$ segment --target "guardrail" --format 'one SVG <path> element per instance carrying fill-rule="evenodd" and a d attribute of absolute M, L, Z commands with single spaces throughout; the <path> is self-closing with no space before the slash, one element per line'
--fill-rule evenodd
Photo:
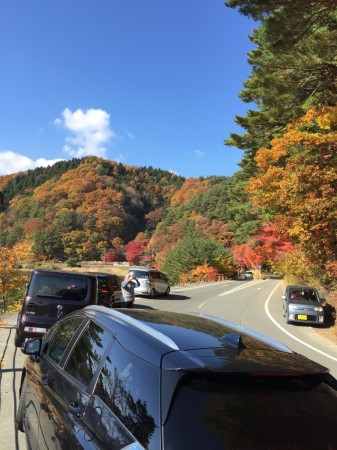
<path fill-rule="evenodd" d="M 185 285 L 196 284 L 207 283 L 222 282 L 226 280 L 231 279 L 222 275 L 216 275 L 218 276 L 202 277 L 203 276 L 197 277 L 198 276 L 190 277 L 187 281 L 186 279 L 182 280 L 182 278 L 179 283 L 181 285 Z"/>

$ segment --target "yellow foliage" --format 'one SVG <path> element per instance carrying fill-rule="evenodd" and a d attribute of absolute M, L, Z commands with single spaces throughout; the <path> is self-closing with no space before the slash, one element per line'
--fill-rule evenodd
<path fill-rule="evenodd" d="M 277 145 L 279 140 L 275 139 L 272 141 L 272 145 L 271 149 L 264 148 L 260 148 L 257 152 L 255 157 L 255 161 L 257 165 L 262 171 L 266 171 L 270 165 L 277 162 L 281 156 L 285 156 L 287 154 L 286 150 L 282 147 Z"/>
<path fill-rule="evenodd" d="M 27 278 L 21 275 L 18 269 L 20 265 L 30 259 L 32 254 L 31 251 L 31 245 L 26 243 L 15 244 L 14 248 L 2 247 L 0 249 L 0 310 L 5 311 L 13 310 L 13 304 L 16 311 L 16 302 L 11 301 L 19 289 L 27 282 Z"/>
<path fill-rule="evenodd" d="M 337 107 L 335 106 L 331 107 L 326 106 L 322 107 L 320 113 L 317 117 L 317 121 L 319 125 L 322 129 L 328 130 L 337 125 Z"/>

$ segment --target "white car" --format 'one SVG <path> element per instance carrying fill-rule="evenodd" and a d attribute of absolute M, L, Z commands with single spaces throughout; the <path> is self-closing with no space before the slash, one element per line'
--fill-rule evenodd
<path fill-rule="evenodd" d="M 155 269 L 135 267 L 129 269 L 129 273 L 131 273 L 139 280 L 140 286 L 135 288 L 135 295 L 148 296 L 146 297 L 154 298 L 158 294 L 169 295 L 170 291 L 170 286 L 169 281 L 166 275 L 159 271 Z"/>
<path fill-rule="evenodd" d="M 253 273 L 252 271 L 246 271 L 244 275 L 244 279 L 252 279 L 254 278 Z"/>

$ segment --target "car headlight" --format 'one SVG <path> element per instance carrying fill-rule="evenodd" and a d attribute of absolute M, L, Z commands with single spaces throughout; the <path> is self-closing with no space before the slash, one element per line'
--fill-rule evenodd
<path fill-rule="evenodd" d="M 293 304 L 291 304 L 290 303 L 289 308 L 290 311 L 297 310 L 297 305 Z"/>
<path fill-rule="evenodd" d="M 323 308 L 321 307 L 315 307 L 314 310 L 317 311 L 322 312 L 323 310 Z"/>

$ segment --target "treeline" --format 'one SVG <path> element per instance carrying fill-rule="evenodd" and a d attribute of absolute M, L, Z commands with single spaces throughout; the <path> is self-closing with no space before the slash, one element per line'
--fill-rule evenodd
<path fill-rule="evenodd" d="M 21 241 L 31 241 L 34 255 L 38 259 L 59 259 L 86 260 L 99 259 L 112 247 L 121 248 L 136 237 L 138 233 L 146 231 L 148 213 L 150 212 L 149 227 L 153 229 L 161 218 L 161 212 L 169 203 L 170 197 L 183 184 L 184 179 L 168 172 L 151 168 L 137 168 L 94 157 L 89 157 L 79 160 L 74 160 L 45 169 L 40 168 L 19 174 L 6 183 L 2 182 L 2 195 L 5 200 L 0 217 L 0 245 L 10 247 Z"/>
<path fill-rule="evenodd" d="M 290 279 L 322 285 L 331 289 L 336 286 L 337 268 L 337 210 L 336 206 L 337 170 L 336 140 L 337 118 L 337 1 L 319 0 L 308 2 L 304 0 L 228 0 L 226 5 L 233 8 L 257 21 L 257 27 L 250 37 L 255 46 L 248 56 L 252 70 L 240 95 L 244 102 L 253 103 L 258 108 L 248 110 L 246 116 L 236 118 L 237 122 L 245 131 L 242 135 L 233 133 L 226 143 L 245 150 L 241 165 L 241 177 L 246 180 L 246 188 L 252 208 L 257 212 L 261 222 L 261 229 L 245 243 L 234 249 L 235 258 L 255 266 L 261 261 L 268 262 L 283 272 Z"/>

